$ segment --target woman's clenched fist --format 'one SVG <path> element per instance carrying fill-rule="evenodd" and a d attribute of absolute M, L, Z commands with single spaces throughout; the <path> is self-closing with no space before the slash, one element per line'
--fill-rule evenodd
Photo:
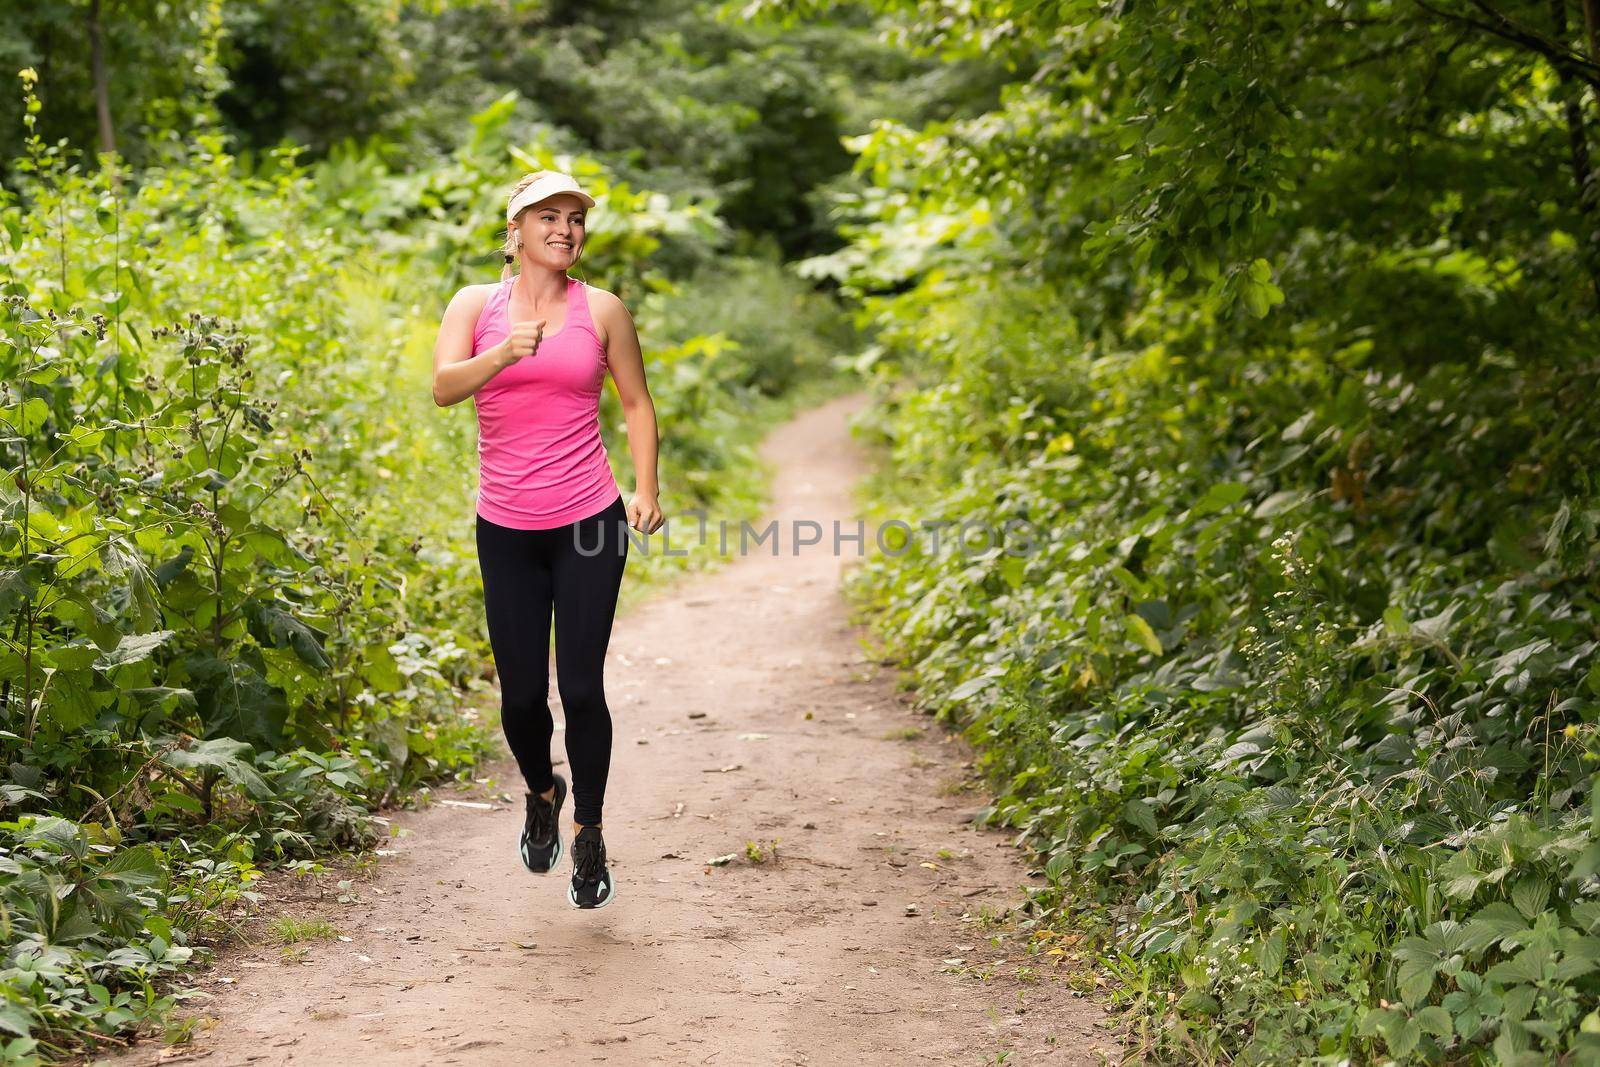
<path fill-rule="evenodd" d="M 541 340 L 545 319 L 541 318 L 513 324 L 506 339 L 502 344 L 501 368 L 507 367 L 521 359 L 535 354 Z"/>

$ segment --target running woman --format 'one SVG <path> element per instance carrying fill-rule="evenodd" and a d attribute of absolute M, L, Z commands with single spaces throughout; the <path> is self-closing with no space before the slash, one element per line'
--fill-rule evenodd
<path fill-rule="evenodd" d="M 664 522 L 657 498 L 658 427 L 634 323 L 618 297 L 568 275 L 584 249 L 587 213 L 596 203 L 569 174 L 539 170 L 520 179 L 506 205 L 505 266 L 499 283 L 464 286 L 444 311 L 434 353 L 433 395 L 440 407 L 474 397 L 479 429 L 479 486 L 476 505 L 476 534 L 489 639 L 500 684 L 503 730 L 528 789 L 519 853 L 528 870 L 547 874 L 564 854 L 559 822 L 569 783 L 551 768 L 553 721 L 548 702 L 550 633 L 554 615 L 556 674 L 566 722 L 566 750 L 573 780 L 573 873 L 566 897 L 575 908 L 602 908 L 617 895 L 602 837 L 602 809 L 610 762 L 612 723 L 603 688 L 603 668 L 627 553 L 627 527 L 653 534 Z M 607 370 L 619 395 L 636 475 L 636 489 L 625 506 L 599 432 L 599 399 Z"/>

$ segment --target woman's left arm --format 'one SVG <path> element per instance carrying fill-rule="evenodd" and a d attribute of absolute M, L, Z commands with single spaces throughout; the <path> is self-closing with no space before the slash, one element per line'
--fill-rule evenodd
<path fill-rule="evenodd" d="M 664 521 L 658 501 L 657 463 L 659 440 L 656 413 L 646 380 L 640 344 L 632 317 L 620 299 L 609 292 L 591 290 L 593 301 L 592 313 L 604 336 L 608 366 L 623 410 L 635 473 L 635 491 L 626 508 L 630 526 L 649 534 L 659 529 Z"/>

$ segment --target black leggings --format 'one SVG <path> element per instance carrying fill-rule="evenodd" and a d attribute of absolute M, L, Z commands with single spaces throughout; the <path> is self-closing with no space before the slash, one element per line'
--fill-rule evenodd
<path fill-rule="evenodd" d="M 600 824 L 611 751 L 612 723 L 604 694 L 603 669 L 629 542 L 625 508 L 620 495 L 600 513 L 552 529 L 526 530 L 500 526 L 478 515 L 476 533 L 488 631 L 501 690 L 502 723 L 507 741 L 530 791 L 541 794 L 553 785 L 551 754 L 553 720 L 548 701 L 550 630 L 554 611 L 557 683 L 564 711 L 575 820 L 582 825 Z"/>

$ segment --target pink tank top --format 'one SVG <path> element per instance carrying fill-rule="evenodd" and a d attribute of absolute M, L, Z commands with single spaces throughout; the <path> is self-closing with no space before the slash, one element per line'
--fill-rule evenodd
<path fill-rule="evenodd" d="M 600 433 L 599 403 L 606 370 L 606 353 L 591 319 L 585 283 L 568 277 L 566 322 L 556 331 L 544 335 L 535 354 L 519 360 L 497 373 L 474 394 L 479 428 L 480 476 L 476 512 L 493 523 L 519 529 L 548 529 L 600 513 L 620 495 Z M 500 283 L 487 301 L 475 325 L 472 352 L 474 357 L 509 336 L 508 301 L 515 276 Z"/>

